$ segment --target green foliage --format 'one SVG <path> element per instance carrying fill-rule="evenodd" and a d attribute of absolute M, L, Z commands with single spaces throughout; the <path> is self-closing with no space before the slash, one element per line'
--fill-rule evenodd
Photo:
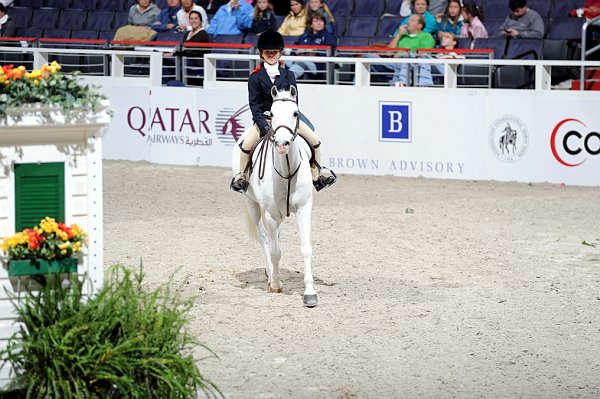
<path fill-rule="evenodd" d="M 29 294 L 17 307 L 24 326 L 10 340 L 7 348 L 0 352 L 2 358 L 11 363 L 17 375 L 13 383 L 24 391 L 28 398 L 179 398 L 196 398 L 201 390 L 208 398 L 223 396 L 218 388 L 201 374 L 191 353 L 195 345 L 203 346 L 212 356 L 212 351 L 199 343 L 185 331 L 192 300 L 183 300 L 177 291 L 173 292 L 165 285 L 150 293 L 142 288 L 143 272 L 135 273 L 123 266 L 118 265 L 111 268 L 105 285 L 95 298 L 87 298 L 83 295 L 80 283 L 73 279 L 69 288 L 61 287 L 60 282 L 49 283 L 38 292 Z"/>

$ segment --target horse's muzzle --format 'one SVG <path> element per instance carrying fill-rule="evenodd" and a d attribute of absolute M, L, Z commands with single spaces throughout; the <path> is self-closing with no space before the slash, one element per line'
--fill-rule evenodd
<path fill-rule="evenodd" d="M 275 143 L 275 147 L 277 151 L 280 155 L 287 155 L 289 151 L 290 142 L 288 141 L 283 142 L 283 143 L 276 141 Z"/>

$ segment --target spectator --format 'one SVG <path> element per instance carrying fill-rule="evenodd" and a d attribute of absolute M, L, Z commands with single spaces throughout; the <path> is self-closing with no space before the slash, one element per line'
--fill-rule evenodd
<path fill-rule="evenodd" d="M 16 37 L 16 24 L 12 20 L 8 14 L 6 8 L 4 4 L 0 3 L 0 37 Z"/>
<path fill-rule="evenodd" d="M 309 45 L 330 46 L 334 50 L 337 44 L 337 39 L 333 33 L 327 31 L 325 16 L 321 13 L 317 12 L 312 15 L 310 21 L 310 26 L 296 42 L 299 45 Z M 312 73 L 314 74 L 325 69 L 325 65 L 321 64 L 317 65 L 315 62 L 309 61 L 301 61 L 303 62 L 290 63 L 289 69 L 294 73 L 296 79 L 300 78 L 306 72 Z M 318 54 L 313 52 L 304 50 L 297 50 L 295 55 L 300 55 L 313 56 Z"/>
<path fill-rule="evenodd" d="M 306 28 L 306 10 L 303 8 L 304 6 L 303 0 L 290 0 L 290 5 L 291 11 L 285 18 L 280 27 L 278 31 L 281 35 L 288 36 L 299 36 L 303 34 Z"/>
<path fill-rule="evenodd" d="M 189 20 L 189 15 L 191 11 L 197 11 L 201 14 L 202 18 L 202 25 L 204 29 L 209 29 L 209 24 L 208 17 L 206 11 L 200 5 L 194 4 L 193 0 L 181 0 L 182 8 L 177 12 L 178 28 L 179 31 L 186 31 L 193 30 Z"/>
<path fill-rule="evenodd" d="M 463 24 L 462 12 L 462 8 L 460 0 L 449 0 L 447 8 L 445 14 L 437 14 L 436 16 L 438 37 L 441 39 L 440 32 L 450 32 L 457 36 L 459 35 Z"/>
<path fill-rule="evenodd" d="M 129 10 L 128 21 L 128 25 L 119 28 L 115 33 L 114 40 L 128 40 L 133 41 L 137 40 L 144 41 L 152 40 L 156 35 L 156 31 L 153 30 L 152 27 L 157 18 L 160 13 L 160 9 L 150 0 L 137 0 L 137 3 L 131 6 Z"/>
<path fill-rule="evenodd" d="M 248 32 L 252 25 L 253 19 L 253 7 L 245 1 L 235 0 L 230 0 L 228 4 L 223 5 L 216 13 L 207 32 L 208 33 L 214 36 L 221 35 L 240 35 Z"/>
<path fill-rule="evenodd" d="M 540 39 L 544 37 L 544 23 L 542 17 L 535 11 L 528 8 L 527 0 L 509 0 L 509 7 L 511 11 L 502 25 L 499 30 L 499 34 L 503 36 Z"/>
<path fill-rule="evenodd" d="M 207 13 L 213 15 L 217 12 L 220 7 L 228 3 L 228 0 L 199 0 L 195 2 L 197 4 L 203 8 Z"/>
<path fill-rule="evenodd" d="M 152 27 L 155 31 L 160 32 L 174 32 L 178 30 L 178 25 L 177 14 L 181 7 L 180 0 L 167 0 L 168 8 L 161 10 L 161 11 L 157 19 L 154 23 Z"/>
<path fill-rule="evenodd" d="M 326 26 L 326 31 L 333 33 L 334 31 L 334 17 L 329 7 L 325 4 L 324 0 L 308 0 L 306 7 L 306 14 L 307 22 L 311 20 L 312 15 L 318 12 L 322 14 L 325 18 Z"/>
<path fill-rule="evenodd" d="M 444 13 L 447 9 L 449 4 L 449 0 L 429 0 L 428 9 L 428 10 L 432 15 L 436 15 Z"/>
<path fill-rule="evenodd" d="M 439 59 L 464 59 L 466 56 L 450 50 L 456 49 L 458 42 L 457 36 L 451 32 L 437 32 L 440 39 L 440 44 L 439 48 L 444 51 L 435 52 L 434 58 Z M 443 75 L 443 65 L 439 64 L 422 64 L 420 70 L 420 81 L 422 86 L 428 86 L 433 84 L 433 77 L 431 72 L 432 68 L 437 75 Z"/>
<path fill-rule="evenodd" d="M 409 49 L 409 53 L 402 56 L 412 56 L 415 50 L 419 48 L 432 48 L 436 45 L 433 36 L 429 33 L 424 31 L 425 23 L 424 15 L 414 14 L 408 20 L 408 24 L 400 26 L 397 32 L 390 42 L 388 47 L 397 48 Z M 407 64 L 393 64 L 393 68 L 395 72 L 391 82 L 396 85 L 403 87 L 409 84 L 409 72 Z M 426 70 L 430 70 L 430 66 L 425 64 L 420 64 L 419 71 L 419 77 L 422 78 L 426 77 Z M 424 86 L 432 84 L 425 80 L 420 80 L 419 85 Z"/>
<path fill-rule="evenodd" d="M 250 33 L 259 34 L 267 30 L 277 30 L 277 22 L 271 1 L 272 0 L 257 0 L 254 10 L 252 26 L 251 25 Z"/>
<path fill-rule="evenodd" d="M 430 0 L 412 0 L 412 5 L 414 12 L 411 16 L 407 17 L 401 22 L 401 26 L 407 26 L 409 19 L 414 14 L 423 16 L 425 23 L 424 28 L 424 32 L 431 33 L 429 34 L 434 35 L 437 30 L 437 22 L 435 18 L 427 9 Z M 395 36 L 398 31 L 394 33 Z"/>
<path fill-rule="evenodd" d="M 483 12 L 479 6 L 474 3 L 466 3 L 462 9 L 463 19 L 463 24 L 461 28 L 460 37 L 473 39 L 484 38 L 488 38 L 488 33 L 483 23 L 484 21 L 484 17 Z"/>
<path fill-rule="evenodd" d="M 586 0 L 583 7 L 571 10 L 569 15 L 573 17 L 580 17 L 578 18 L 585 17 L 588 21 L 600 15 L 600 0 Z"/>
<path fill-rule="evenodd" d="M 192 30 L 184 36 L 183 43 L 210 43 L 210 37 L 202 25 L 202 15 L 197 11 L 192 10 L 190 13 L 189 18 Z M 183 49 L 183 56 L 193 58 L 187 62 L 186 69 L 186 75 L 189 75 L 193 70 L 193 68 L 203 68 L 203 55 L 210 51 L 206 49 Z M 204 83 L 202 77 L 194 78 L 187 78 L 187 84 L 191 85 L 200 86 Z"/>

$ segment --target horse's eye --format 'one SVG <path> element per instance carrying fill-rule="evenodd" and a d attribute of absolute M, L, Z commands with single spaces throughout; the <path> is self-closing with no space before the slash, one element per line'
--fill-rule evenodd
<path fill-rule="evenodd" d="M 294 112 L 293 116 L 296 117 L 298 117 L 298 112 L 296 112 L 298 111 Z"/>

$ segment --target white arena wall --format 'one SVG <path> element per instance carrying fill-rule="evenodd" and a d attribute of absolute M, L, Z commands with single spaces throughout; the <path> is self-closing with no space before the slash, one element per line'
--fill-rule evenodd
<path fill-rule="evenodd" d="M 324 165 L 340 173 L 479 180 L 564 183 L 568 185 L 600 186 L 600 95 L 596 92 L 578 91 L 414 88 L 351 86 L 299 85 L 300 109 L 314 124 L 323 143 L 322 156 Z M 145 160 L 153 163 L 187 165 L 229 166 L 234 137 L 251 124 L 251 116 L 247 106 L 247 84 L 225 82 L 212 88 L 151 87 L 124 83 L 118 79 L 102 80 L 102 89 L 109 96 L 115 115 L 103 141 L 103 158 L 115 160 Z M 499 146 L 504 135 L 506 146 Z"/>

